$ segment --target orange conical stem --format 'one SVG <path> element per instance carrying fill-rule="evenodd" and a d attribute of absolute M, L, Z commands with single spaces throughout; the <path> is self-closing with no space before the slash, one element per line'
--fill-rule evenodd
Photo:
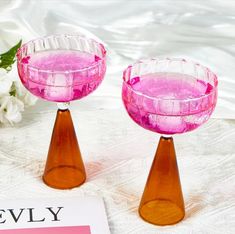
<path fill-rule="evenodd" d="M 86 176 L 85 170 L 75 132 L 69 109 L 62 110 L 58 109 L 57 114 L 50 145 L 46 165 L 43 177 L 44 182 L 49 186 L 54 188 L 61 189 L 69 189 L 80 185 L 85 182 Z"/>
<path fill-rule="evenodd" d="M 139 214 L 144 220 L 153 224 L 160 225 L 167 225 L 174 224 L 182 220 L 185 214 L 184 202 L 183 197 L 178 169 L 174 145 L 172 137 L 160 137 L 159 143 L 155 157 L 150 171 L 142 198 L 139 208 Z"/>

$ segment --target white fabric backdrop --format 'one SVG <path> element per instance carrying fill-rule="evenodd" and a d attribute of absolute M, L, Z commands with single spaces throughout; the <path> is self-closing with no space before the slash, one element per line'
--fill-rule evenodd
<path fill-rule="evenodd" d="M 100 40 L 106 45 L 108 52 L 108 70 L 104 81 L 97 91 L 83 100 L 72 103 L 72 113 L 88 174 L 88 182 L 80 188 L 69 191 L 59 191 L 48 188 L 42 183 L 40 178 L 44 166 L 56 109 L 54 104 L 40 101 L 25 112 L 23 121 L 14 128 L 0 128 L 0 198 L 71 196 L 98 194 L 104 197 L 112 234 L 176 234 L 217 234 L 235 234 L 235 79 L 234 75 L 235 59 L 235 1 L 231 0 L 154 0 L 143 1 L 107 0 L 100 1 L 26 0 L 0 0 L 0 53 L 22 38 L 24 42 L 37 37 L 57 33 L 85 33 Z M 137 216 L 137 208 L 156 146 L 157 138 L 156 134 L 144 130 L 132 122 L 125 112 L 120 97 L 123 69 L 135 60 L 154 56 L 170 56 L 190 58 L 210 67 L 219 76 L 219 99 L 217 108 L 211 120 L 199 129 L 191 133 L 178 136 L 175 139 L 187 214 L 185 219 L 177 225 L 168 227 L 157 227 L 144 222 Z"/>

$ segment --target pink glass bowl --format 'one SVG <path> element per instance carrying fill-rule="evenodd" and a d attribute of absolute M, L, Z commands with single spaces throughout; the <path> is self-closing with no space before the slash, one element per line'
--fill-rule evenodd
<path fill-rule="evenodd" d="M 50 101 L 59 102 L 67 102 L 73 100 L 80 99 L 94 91 L 102 81 L 106 70 L 106 52 L 103 45 L 91 39 L 77 35 L 56 35 L 33 40 L 25 44 L 19 49 L 17 54 L 18 62 L 18 72 L 23 85 L 33 94 L 39 97 Z"/>
<path fill-rule="evenodd" d="M 175 134 L 190 131 L 198 127 L 208 120 L 212 113 L 215 107 L 217 99 L 217 78 L 215 74 L 207 68 L 197 63 L 191 61 L 187 61 L 183 59 L 162 59 L 154 58 L 140 61 L 128 67 L 123 74 L 123 81 L 122 96 L 125 107 L 129 115 L 137 124 L 149 130 L 163 134 Z"/>

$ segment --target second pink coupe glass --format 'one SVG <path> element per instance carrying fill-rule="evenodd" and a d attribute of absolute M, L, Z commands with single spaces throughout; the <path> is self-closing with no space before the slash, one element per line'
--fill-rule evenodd
<path fill-rule="evenodd" d="M 55 35 L 33 40 L 25 44 L 19 49 L 17 54 L 18 66 L 18 72 L 23 85 L 33 94 L 43 99 L 58 103 L 58 110 L 50 145 L 47 161 L 43 177 L 44 182 L 49 186 L 60 189 L 69 189 L 80 185 L 85 182 L 86 176 L 85 169 L 79 148 L 70 112 L 68 108 L 70 101 L 80 99 L 86 96 L 95 90 L 99 85 L 104 77 L 106 69 L 106 52 L 103 45 L 91 39 L 82 36 L 74 35 Z"/>
<path fill-rule="evenodd" d="M 184 203 L 172 135 L 192 131 L 207 121 L 211 115 L 215 107 L 217 99 L 217 78 L 215 74 L 207 68 L 197 63 L 181 59 L 156 59 L 158 58 L 140 61 L 130 66 L 124 71 L 123 78 L 123 83 L 122 96 L 125 107 L 130 117 L 138 124 L 144 128 L 161 134 L 157 150 L 148 178 L 139 208 L 139 213 L 142 218 L 148 222 L 159 225 L 167 225 L 176 223 L 183 219 L 185 212 Z"/>

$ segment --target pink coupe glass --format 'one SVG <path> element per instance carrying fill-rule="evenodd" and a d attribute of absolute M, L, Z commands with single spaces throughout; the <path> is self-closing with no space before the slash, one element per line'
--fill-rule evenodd
<path fill-rule="evenodd" d="M 77 35 L 54 35 L 33 40 L 25 44 L 19 49 L 17 54 L 18 68 L 18 72 L 23 85 L 33 94 L 43 99 L 58 103 L 58 109 L 50 146 L 46 165 L 43 177 L 44 182 L 49 186 L 60 189 L 66 189 L 75 187 L 80 185 L 86 180 L 86 174 L 73 125 L 72 119 L 68 107 L 69 101 L 80 99 L 86 96 L 95 90 L 99 85 L 104 77 L 106 69 L 106 52 L 103 45 L 91 39 Z"/>
<path fill-rule="evenodd" d="M 215 74 L 207 68 L 197 63 L 183 59 L 160 59 L 154 58 L 140 61 L 128 67 L 123 74 L 123 81 L 122 96 L 125 107 L 130 117 L 138 124 L 146 129 L 162 134 L 160 138 L 156 154 L 148 178 L 139 208 L 139 213 L 142 218 L 148 222 L 159 225 L 167 225 L 176 223 L 183 219 L 185 212 L 184 204 L 173 141 L 172 135 L 192 131 L 207 121 L 211 115 L 215 107 L 217 99 L 217 78 Z"/>

